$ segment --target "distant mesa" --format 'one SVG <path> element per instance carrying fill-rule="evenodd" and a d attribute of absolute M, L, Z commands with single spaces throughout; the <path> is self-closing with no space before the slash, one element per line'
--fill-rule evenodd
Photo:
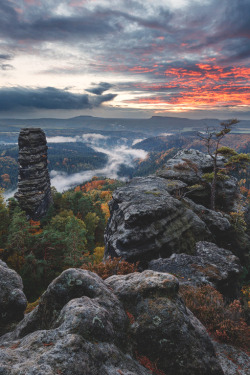
<path fill-rule="evenodd" d="M 50 180 L 47 164 L 48 164 L 47 157 L 47 148 L 48 150 L 45 133 L 41 128 L 23 128 L 20 132 L 18 141 L 19 149 L 19 166 L 18 187 L 18 191 L 15 195 L 15 197 L 18 201 L 21 209 L 25 211 L 28 217 L 34 220 L 38 220 L 45 216 L 49 207 L 52 203 Z"/>

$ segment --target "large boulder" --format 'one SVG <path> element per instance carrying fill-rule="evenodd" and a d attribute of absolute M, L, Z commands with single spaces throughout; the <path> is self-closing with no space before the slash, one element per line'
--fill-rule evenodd
<path fill-rule="evenodd" d="M 157 176 L 172 180 L 179 180 L 183 182 L 187 185 L 186 193 L 188 193 L 188 196 L 197 203 L 210 207 L 210 201 L 211 191 L 210 187 L 203 178 L 203 174 L 213 172 L 213 161 L 211 156 L 193 149 L 188 150 L 186 149 L 180 151 L 172 158 L 168 160 L 161 170 L 157 172 Z M 223 211 L 228 212 L 232 211 L 237 200 L 239 192 L 236 178 L 232 177 L 225 180 L 217 181 L 217 199 L 216 203 Z M 226 161 L 224 157 L 218 156 L 217 167 L 223 167 Z"/>
<path fill-rule="evenodd" d="M 0 260 L 0 335 L 5 331 L 7 327 L 13 323 L 20 321 L 23 317 L 27 304 L 27 300 L 23 292 L 23 285 L 21 277 L 13 270 L 9 268 L 4 262 Z"/>
<path fill-rule="evenodd" d="M 205 242 L 198 242 L 196 245 L 196 250 L 195 255 L 181 254 L 172 254 L 171 258 L 153 260 L 148 264 L 148 268 L 155 271 L 170 273 L 178 277 L 180 283 L 198 286 L 205 284 L 211 285 L 217 289 L 223 294 L 231 298 L 238 296 L 240 287 L 239 277 L 240 277 L 242 269 L 238 258 L 230 251 L 219 247 L 213 243 Z"/>
<path fill-rule="evenodd" d="M 136 350 L 142 355 L 151 358 L 163 372 L 169 375 L 201 375 L 214 374 L 218 375 L 223 373 L 217 360 L 214 353 L 214 349 L 209 337 L 204 327 L 185 306 L 178 295 L 178 280 L 172 275 L 147 270 L 142 273 L 135 273 L 123 276 L 113 276 L 106 279 L 106 283 L 114 292 L 122 302 L 131 320 L 131 339 L 135 342 Z"/>
<path fill-rule="evenodd" d="M 213 346 L 203 326 L 185 307 L 178 295 L 178 281 L 174 276 L 149 271 L 123 276 L 110 277 L 105 282 L 92 272 L 78 269 L 68 269 L 52 282 L 41 298 L 39 305 L 20 322 L 16 329 L 0 338 L 0 375 L 36 374 L 43 375 L 61 374 L 68 375 L 123 375 L 147 375 L 151 373 L 138 362 L 145 354 L 153 361 L 159 358 L 157 364 L 166 374 L 205 375 L 224 375 L 215 356 Z M 129 312 L 134 315 L 135 323 L 129 324 Z"/>
<path fill-rule="evenodd" d="M 200 240 L 211 240 L 212 235 L 205 223 L 192 210 L 188 208 L 168 192 L 169 184 L 165 179 L 153 176 L 145 178 L 135 178 L 125 186 L 116 190 L 110 203 L 110 209 L 111 215 L 105 233 L 105 242 L 106 244 L 105 257 L 112 256 L 121 257 L 129 261 L 141 260 L 145 261 L 161 257 L 167 257 L 176 252 L 180 252 L 192 253 L 195 247 L 195 243 Z"/>

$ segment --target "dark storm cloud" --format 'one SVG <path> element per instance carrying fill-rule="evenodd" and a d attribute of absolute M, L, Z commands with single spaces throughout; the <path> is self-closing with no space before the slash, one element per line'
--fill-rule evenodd
<path fill-rule="evenodd" d="M 66 16 L 41 14 L 39 18 L 37 14 L 35 19 L 27 19 L 9 2 L 5 0 L 0 0 L 0 17 L 1 21 L 0 26 L 0 36 L 14 40 L 52 41 L 69 40 L 87 38 L 93 35 L 103 35 L 120 30 L 120 26 L 109 17 L 107 12 L 103 13 L 100 11 L 92 12 L 86 9 L 77 15 Z"/>
<path fill-rule="evenodd" d="M 98 49 L 94 44 L 87 47 L 92 56 L 96 55 L 101 58 L 104 64 L 110 62 L 110 55 L 112 51 L 113 62 L 130 66 L 138 64 L 138 58 L 144 58 L 144 65 L 147 57 L 151 60 L 164 59 L 174 61 L 184 57 L 192 61 L 199 59 L 201 53 L 212 56 L 216 56 L 225 61 L 231 57 L 236 60 L 244 59 L 249 57 L 250 19 L 250 0 L 244 0 L 211 0 L 206 3 L 194 1 L 183 9 L 171 10 L 165 5 L 155 5 L 154 11 L 148 12 L 147 5 L 139 1 L 117 1 L 112 8 L 104 3 L 91 3 L 91 9 L 87 2 L 82 6 L 73 6 L 74 2 L 65 2 L 74 11 L 66 15 L 54 14 L 54 10 L 61 2 L 56 0 L 53 8 L 53 3 L 47 0 L 37 7 L 24 5 L 18 8 L 18 2 L 11 2 L 7 0 L 0 0 L 0 35 L 15 44 L 14 48 L 23 48 L 23 43 L 35 46 L 34 41 L 38 43 L 62 41 L 68 43 L 72 41 L 81 44 L 80 49 L 85 51 L 86 47 L 81 41 L 98 41 Z M 18 41 L 23 42 L 20 47 Z"/>
<path fill-rule="evenodd" d="M 97 85 L 93 85 L 95 86 L 92 88 L 86 89 L 86 91 L 96 95 L 100 95 L 104 92 L 108 90 L 112 87 L 114 86 L 106 82 L 101 82 Z"/>
<path fill-rule="evenodd" d="M 81 95 L 79 94 L 74 94 L 64 90 L 60 90 L 52 87 L 32 89 L 19 87 L 14 87 L 10 88 L 0 88 L 0 111 L 4 111 L 13 110 L 21 108 L 51 109 L 89 109 L 100 106 L 104 102 L 112 100 L 117 95 L 111 94 L 95 97 L 94 98 L 86 94 Z"/>

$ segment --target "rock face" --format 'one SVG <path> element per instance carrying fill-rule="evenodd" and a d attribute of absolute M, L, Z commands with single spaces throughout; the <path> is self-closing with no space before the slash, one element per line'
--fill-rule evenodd
<path fill-rule="evenodd" d="M 185 183 L 187 188 L 188 187 L 204 182 L 202 178 L 202 174 L 213 172 L 213 163 L 212 158 L 208 155 L 196 150 L 191 149 L 189 150 L 181 150 L 171 159 L 167 161 L 163 168 L 156 174 L 159 176 L 171 180 L 179 180 Z M 217 198 L 216 205 L 226 212 L 232 211 L 239 192 L 235 177 L 230 177 L 229 179 L 217 182 Z M 199 188 L 189 191 L 188 196 L 190 198 L 196 203 L 204 205 L 209 208 L 210 206 L 210 188 L 207 183 Z M 223 167 L 226 160 L 224 157 L 218 157 L 218 161 L 217 163 L 218 167 Z"/>
<path fill-rule="evenodd" d="M 147 353 L 151 359 L 160 358 L 158 364 L 166 374 L 193 375 L 224 375 L 215 356 L 213 346 L 204 328 L 185 307 L 178 295 L 178 280 L 173 276 L 150 271 L 123 276 L 110 277 L 105 282 L 92 272 L 76 269 L 68 269 L 52 282 L 41 298 L 40 304 L 20 322 L 16 329 L 0 338 L 0 375 L 38 374 L 43 375 L 61 374 L 70 375 L 119 375 L 147 375 L 151 373 L 136 360 L 136 350 L 143 355 Z M 130 323 L 125 310 L 133 314 L 135 321 Z"/>
<path fill-rule="evenodd" d="M 106 229 L 105 238 L 106 247 L 105 256 L 112 256 L 121 257 L 129 261 L 142 260 L 149 260 L 161 257 L 168 257 L 174 252 L 182 252 L 193 253 L 196 241 L 202 240 L 211 239 L 212 235 L 205 223 L 191 210 L 184 206 L 179 200 L 172 197 L 168 191 L 168 182 L 164 179 L 153 176 L 145 178 L 134 178 L 130 183 L 114 192 L 110 206 L 111 216 Z"/>
<path fill-rule="evenodd" d="M 0 260 L 0 335 L 5 331 L 8 326 L 15 322 L 19 321 L 23 318 L 27 303 L 27 300 L 23 292 L 23 284 L 21 278 L 15 271 L 10 269 L 6 264 Z"/>
<path fill-rule="evenodd" d="M 46 136 L 42 129 L 36 128 L 25 128 L 20 131 L 18 143 L 19 145 L 19 174 L 18 191 L 15 196 L 19 203 L 21 208 L 26 212 L 28 217 L 34 220 L 38 220 L 45 215 L 52 201 L 50 185 L 50 179 L 47 166 L 47 149 Z"/>
<path fill-rule="evenodd" d="M 203 284 L 210 284 L 223 294 L 230 298 L 236 297 L 239 292 L 239 278 L 242 268 L 238 258 L 229 251 L 222 248 L 218 248 L 215 244 L 207 242 L 198 242 L 196 245 L 196 251 L 195 255 L 181 254 L 172 254 L 171 258 L 153 260 L 149 263 L 148 268 L 155 271 L 162 272 L 171 273 L 175 275 L 179 278 L 180 283 L 189 284 L 196 286 L 199 286 Z"/>

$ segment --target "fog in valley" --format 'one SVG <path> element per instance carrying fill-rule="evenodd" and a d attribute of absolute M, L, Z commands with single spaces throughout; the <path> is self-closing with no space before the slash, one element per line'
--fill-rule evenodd
<path fill-rule="evenodd" d="M 117 179 L 118 177 L 118 173 L 122 164 L 128 167 L 133 167 L 136 160 L 146 159 L 147 153 L 143 150 L 134 149 L 130 147 L 143 139 L 139 139 L 132 141 L 125 138 L 114 139 L 111 137 L 93 133 L 95 134 L 84 134 L 80 136 L 70 137 L 57 136 L 47 138 L 48 143 L 80 142 L 83 142 L 97 152 L 100 152 L 107 155 L 108 161 L 105 167 L 101 169 L 87 170 L 73 174 L 52 170 L 50 174 L 51 176 L 51 185 L 55 187 L 60 192 L 64 191 L 84 182 L 89 180 L 94 176 L 100 176 Z"/>

